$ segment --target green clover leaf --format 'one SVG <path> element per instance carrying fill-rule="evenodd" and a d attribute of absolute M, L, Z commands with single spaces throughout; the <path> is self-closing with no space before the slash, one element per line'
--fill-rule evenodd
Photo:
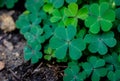
<path fill-rule="evenodd" d="M 60 26 L 64 26 L 64 21 L 66 17 L 65 18 L 64 11 L 64 7 L 60 9 L 55 9 L 53 10 L 51 18 L 50 17 L 50 22 L 53 23 L 57 23 L 59 27 Z"/>
<path fill-rule="evenodd" d="M 115 0 L 115 5 L 120 6 L 120 1 L 119 0 Z"/>
<path fill-rule="evenodd" d="M 85 36 L 85 40 L 88 44 L 89 42 L 89 44 L 88 48 L 90 52 L 95 53 L 97 52 L 101 55 L 103 55 L 107 53 L 108 49 L 107 47 L 114 47 L 115 46 L 117 42 L 115 38 L 114 37 L 114 33 L 112 31 L 105 33 L 96 35 L 90 34 L 88 34 Z"/>
<path fill-rule="evenodd" d="M 120 70 L 120 64 L 117 53 L 113 52 L 112 54 L 107 54 L 109 55 L 104 56 L 104 60 L 105 60 L 107 64 L 108 62 L 108 68 L 111 70 L 109 71 L 113 70 L 112 71 L 116 70 Z"/>
<path fill-rule="evenodd" d="M 38 13 L 41 8 L 44 4 L 44 0 L 26 0 L 25 6 L 27 9 L 28 10 L 33 13 Z"/>
<path fill-rule="evenodd" d="M 41 57 L 42 59 L 42 54 L 39 50 L 42 48 L 40 47 L 42 46 L 38 45 L 33 48 L 29 46 L 24 47 L 24 59 L 27 61 L 31 59 L 31 63 L 37 63 L 38 62 Z"/>
<path fill-rule="evenodd" d="M 13 8 L 15 3 L 19 0 L 10 0 L 12 1 L 6 0 L 0 0 L 0 7 L 3 7 L 5 4 L 7 8 Z"/>
<path fill-rule="evenodd" d="M 120 20 L 119 22 L 120 18 L 120 14 L 119 16 L 120 12 L 120 8 L 118 8 L 114 11 L 116 12 L 116 19 L 117 17 L 116 23 L 117 27 L 118 25 L 117 29 L 120 33 Z"/>
<path fill-rule="evenodd" d="M 45 4 L 43 7 L 43 9 L 44 11 L 49 13 L 50 15 L 53 11 L 53 7 L 52 4 L 48 3 L 49 4 Z"/>
<path fill-rule="evenodd" d="M 120 79 L 120 75 L 119 77 L 120 73 L 120 70 L 116 70 L 115 72 L 111 71 L 109 72 L 107 76 L 110 81 L 119 81 Z"/>
<path fill-rule="evenodd" d="M 41 19 L 40 15 L 42 14 L 33 14 L 35 13 L 30 14 L 29 11 L 27 14 L 26 12 L 24 13 L 23 14 L 19 16 L 19 18 L 16 22 L 17 28 L 22 29 L 20 30 L 21 34 L 25 34 L 25 33 L 30 31 L 31 28 L 37 25 L 38 27 L 39 25 L 40 21 L 41 23 Z M 34 17 L 33 18 L 33 16 L 34 16 Z"/>
<path fill-rule="evenodd" d="M 50 38 L 53 34 L 54 29 L 53 26 L 51 28 L 50 26 L 46 24 L 46 26 L 45 24 L 43 28 L 44 32 L 44 36 L 46 40 L 47 39 Z"/>
<path fill-rule="evenodd" d="M 35 26 L 37 27 L 32 27 L 30 31 L 30 32 L 25 33 L 24 36 L 26 38 L 28 45 L 31 45 L 33 47 L 44 42 L 45 39 L 43 35 L 42 37 L 43 31 L 39 26 Z"/>
<path fill-rule="evenodd" d="M 60 11 L 58 9 L 54 9 L 56 10 L 53 10 L 52 15 L 53 15 L 50 20 L 52 22 L 56 22 L 60 20 L 61 18 L 62 20 L 62 15 Z"/>
<path fill-rule="evenodd" d="M 75 60 L 79 59 L 82 55 L 82 54 L 81 50 L 82 52 L 86 47 L 85 42 L 81 39 L 83 38 L 78 38 L 76 39 L 74 38 L 76 34 L 76 28 L 73 26 L 68 26 L 67 28 L 63 27 L 57 27 L 55 30 L 54 35 L 50 40 L 50 47 L 53 49 L 55 49 L 55 55 L 58 59 L 62 59 L 66 57 L 67 51 L 69 51 L 69 55 L 71 59 Z"/>
<path fill-rule="evenodd" d="M 59 8 L 63 6 L 64 2 L 64 0 L 49 0 L 50 4 L 51 2 L 55 8 Z"/>
<path fill-rule="evenodd" d="M 84 72 L 80 72 L 80 68 L 76 62 L 71 62 L 67 64 L 69 65 L 68 66 L 64 71 L 65 76 L 63 77 L 63 81 L 84 81 L 84 80 L 86 77 L 86 73 Z"/>
<path fill-rule="evenodd" d="M 88 27 L 90 32 L 95 33 L 93 34 L 98 34 L 96 33 L 100 32 L 100 29 L 105 32 L 109 31 L 112 27 L 112 23 L 115 19 L 115 12 L 111 9 L 110 8 L 108 3 L 104 2 L 99 5 L 97 4 L 96 3 L 91 5 L 89 9 L 89 15 L 85 21 L 86 28 L 87 27 Z"/>
<path fill-rule="evenodd" d="M 49 62 L 54 56 L 55 58 L 54 51 L 49 47 L 47 47 L 44 51 L 44 52 L 46 55 L 45 54 L 44 59 L 48 60 Z"/>
<path fill-rule="evenodd" d="M 78 1 L 76 0 L 66 0 L 67 3 L 76 3 Z"/>
<path fill-rule="evenodd" d="M 92 74 L 91 79 L 93 81 L 100 81 L 100 77 L 102 77 L 106 76 L 107 72 L 107 69 L 102 67 L 105 65 L 105 61 L 102 59 L 98 58 L 94 56 L 92 56 L 88 58 L 88 62 L 82 63 L 82 66 L 88 77 Z"/>
<path fill-rule="evenodd" d="M 120 8 L 118 8 L 115 10 L 116 14 L 116 18 L 120 20 L 120 14 L 119 16 L 120 12 Z"/>
<path fill-rule="evenodd" d="M 80 9 L 78 9 L 78 5 L 75 3 L 71 3 L 67 6 L 69 7 L 64 9 L 64 14 L 65 14 L 67 18 L 65 18 L 64 23 L 66 26 L 70 25 L 74 25 L 76 28 L 78 21 L 78 19 L 82 19 L 83 20 L 87 18 L 88 14 L 88 8 L 87 7 L 83 7 Z"/>
<path fill-rule="evenodd" d="M 77 16 L 76 15 L 78 11 L 78 5 L 75 3 L 71 3 L 68 5 L 68 9 L 67 7 L 64 12 L 66 16 L 71 17 Z"/>
<path fill-rule="evenodd" d="M 78 10 L 77 17 L 80 19 L 85 20 L 88 16 L 88 10 L 87 6 L 84 6 Z"/>

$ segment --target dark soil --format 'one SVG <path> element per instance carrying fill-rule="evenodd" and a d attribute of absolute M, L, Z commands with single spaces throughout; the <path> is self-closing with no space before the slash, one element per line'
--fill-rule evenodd
<path fill-rule="evenodd" d="M 49 62 L 44 60 L 40 60 L 40 62 L 36 64 L 33 65 L 29 62 L 24 61 L 23 56 L 23 49 L 25 45 L 25 41 L 23 37 L 24 36 L 22 36 L 18 33 L 15 32 L 19 30 L 15 30 L 14 32 L 10 33 L 2 33 L 2 32 L 1 30 L 0 37 L 0 61 L 1 61 L 5 63 L 5 68 L 1 71 L 0 72 L 0 81 L 62 81 L 63 72 L 64 66 L 60 66 L 60 64 L 58 64 L 53 61 Z M 12 44 L 8 47 L 6 47 L 6 44 L 10 45 L 9 44 L 9 43 Z M 10 49 L 10 47 L 13 47 L 13 49 Z M 7 41 L 7 43 L 5 42 L 3 41 Z"/>
<path fill-rule="evenodd" d="M 54 60 L 49 62 L 44 60 L 45 59 L 40 60 L 39 63 L 32 65 L 34 64 L 32 64 L 28 61 L 29 62 L 24 61 L 24 59 L 23 50 L 26 43 L 26 42 L 23 36 L 21 35 L 20 34 L 18 29 L 17 29 L 13 31 L 8 33 L 3 33 L 2 29 L 1 31 L 0 29 L 0 61 L 1 61 L 6 64 L 5 65 L 4 70 L 3 68 L 0 72 L 0 81 L 62 81 L 63 73 L 63 71 L 65 68 L 64 64 L 59 64 L 54 61 Z M 14 12 L 16 13 L 11 16 L 13 17 L 15 21 L 21 12 L 17 11 Z M 7 10 L 2 10 L 6 13 Z M 0 11 L 1 13 L 1 9 Z"/>

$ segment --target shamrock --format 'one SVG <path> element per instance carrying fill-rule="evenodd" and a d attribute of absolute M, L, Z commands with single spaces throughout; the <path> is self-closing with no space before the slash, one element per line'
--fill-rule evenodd
<path fill-rule="evenodd" d="M 86 77 L 86 73 L 84 72 L 80 72 L 80 68 L 76 62 L 71 62 L 67 64 L 69 65 L 68 66 L 64 71 L 65 76 L 63 77 L 63 81 L 84 81 L 84 80 Z"/>
<path fill-rule="evenodd" d="M 109 71 L 120 70 L 120 66 L 119 57 L 117 53 L 113 52 L 112 54 L 107 54 L 109 55 L 104 56 L 104 59 L 108 65 L 108 68 L 111 70 Z"/>
<path fill-rule="evenodd" d="M 119 81 L 120 79 L 120 75 L 119 77 L 120 73 L 120 70 L 116 70 L 115 72 L 111 71 L 109 72 L 107 76 L 110 81 Z"/>
<path fill-rule="evenodd" d="M 89 15 L 85 21 L 85 26 L 89 28 L 89 31 L 95 34 L 96 34 L 101 31 L 100 30 L 100 29 L 105 32 L 109 31 L 112 27 L 112 23 L 115 19 L 115 12 L 111 9 L 110 8 L 108 3 L 104 2 L 99 5 L 97 4 L 96 3 L 91 5 L 89 9 Z"/>
<path fill-rule="evenodd" d="M 82 19 L 83 20 L 87 18 L 88 14 L 88 8 L 87 7 L 83 7 L 80 9 L 78 9 L 78 5 L 75 3 L 70 3 L 68 6 L 68 8 L 65 8 L 64 11 L 65 16 L 69 18 L 66 18 L 64 21 L 65 25 L 67 25 L 67 26 L 71 24 L 75 26 L 76 28 L 78 21 L 78 19 Z"/>
<path fill-rule="evenodd" d="M 49 46 L 53 49 L 55 49 L 55 55 L 58 59 L 62 59 L 66 57 L 67 54 L 69 54 L 70 58 L 74 60 L 75 60 L 79 59 L 82 55 L 82 51 L 86 48 L 86 45 L 82 38 L 79 38 L 75 39 L 76 32 L 76 28 L 73 26 L 67 26 L 69 27 L 64 28 L 66 27 L 57 27 L 55 30 L 54 35 L 50 40 L 50 45 Z M 68 53 L 66 52 L 69 51 Z"/>
<path fill-rule="evenodd" d="M 101 55 L 103 55 L 107 53 L 108 49 L 107 47 L 114 47 L 115 46 L 117 42 L 115 38 L 114 39 L 114 34 L 111 30 L 110 32 L 108 32 L 101 34 L 95 35 L 91 34 L 87 34 L 85 37 L 85 41 L 89 44 L 88 48 L 90 52 L 95 53 L 97 52 Z"/>
<path fill-rule="evenodd" d="M 92 73 L 91 80 L 94 81 L 100 81 L 100 77 L 102 77 L 106 76 L 107 73 L 107 69 L 102 67 L 105 65 L 105 61 L 102 59 L 98 58 L 94 56 L 92 56 L 88 58 L 88 62 L 82 63 L 82 67 L 86 73 L 88 78 Z"/>
<path fill-rule="evenodd" d="M 24 49 L 24 59 L 27 61 L 31 59 L 31 63 L 37 63 L 39 60 L 40 59 L 42 58 L 42 53 L 40 52 L 41 46 L 42 45 L 36 45 L 34 48 L 28 45 L 29 46 L 25 46 Z"/>

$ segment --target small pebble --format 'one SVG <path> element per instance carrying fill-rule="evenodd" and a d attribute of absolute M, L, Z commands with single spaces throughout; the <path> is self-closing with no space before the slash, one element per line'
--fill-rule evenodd
<path fill-rule="evenodd" d="M 12 53 L 17 57 L 19 57 L 19 53 L 15 52 L 16 53 Z"/>
<path fill-rule="evenodd" d="M 13 47 L 12 43 L 7 41 L 8 40 L 3 40 L 4 47 L 5 45 L 11 52 L 13 49 Z"/>

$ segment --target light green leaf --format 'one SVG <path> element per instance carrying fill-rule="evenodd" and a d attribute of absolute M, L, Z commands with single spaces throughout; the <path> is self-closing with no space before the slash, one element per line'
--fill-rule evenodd
<path fill-rule="evenodd" d="M 43 7 L 43 9 L 44 11 L 49 13 L 50 15 L 53 11 L 53 7 L 52 4 L 45 4 Z"/>
<path fill-rule="evenodd" d="M 77 16 L 79 18 L 83 20 L 85 20 L 88 16 L 88 8 L 86 7 L 81 7 L 83 8 L 79 9 Z"/>
<path fill-rule="evenodd" d="M 73 17 L 77 15 L 78 7 L 79 6 L 75 3 L 71 3 L 67 6 L 69 7 L 64 10 L 65 15 L 69 17 Z"/>

